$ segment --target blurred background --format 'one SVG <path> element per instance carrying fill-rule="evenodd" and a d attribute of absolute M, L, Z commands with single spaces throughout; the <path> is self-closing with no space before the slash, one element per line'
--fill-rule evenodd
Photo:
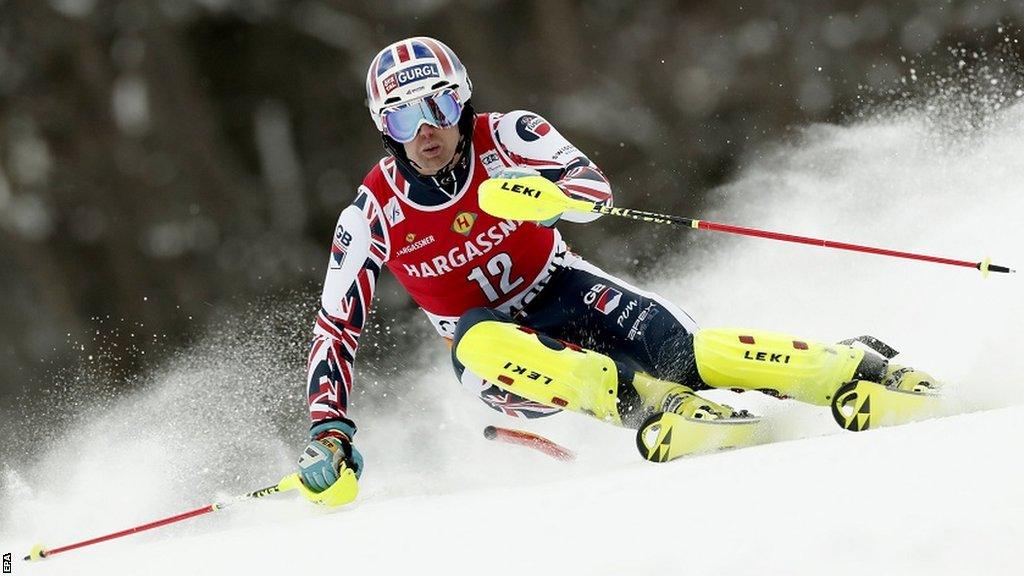
<path fill-rule="evenodd" d="M 908 105 L 937 87 L 928 74 L 967 79 L 978 68 L 1019 65 L 1018 25 L 1024 18 L 1024 1 L 753 0 L 746 2 L 429 0 L 356 2 L 321 0 L 0 0 L 0 391 L 5 399 L 26 396 L 96 369 L 109 387 L 124 387 L 221 323 L 235 323 L 234 335 L 280 330 L 299 399 L 305 340 L 316 308 L 335 220 L 383 149 L 364 106 L 364 70 L 377 50 L 396 39 L 419 34 L 440 38 L 459 54 L 473 78 L 477 111 L 528 109 L 541 113 L 603 168 L 615 186 L 619 205 L 701 217 L 706 191 L 724 182 L 794 128 L 817 122 L 841 122 L 879 107 Z M 610 271 L 641 277 L 659 257 L 686 250 L 685 236 L 608 218 L 599 226 L 564 228 L 571 243 Z M 387 274 L 378 290 L 373 341 L 360 352 L 363 363 L 405 339 L 425 337 L 426 331 L 389 332 L 378 327 L 418 313 Z M 996 86 L 992 97 L 1021 96 L 1019 87 Z"/>

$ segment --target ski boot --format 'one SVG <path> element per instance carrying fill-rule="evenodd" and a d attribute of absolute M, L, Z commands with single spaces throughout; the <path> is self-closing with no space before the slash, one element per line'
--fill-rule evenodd
<path fill-rule="evenodd" d="M 940 384 L 930 375 L 922 371 L 890 363 L 880 382 L 854 381 L 845 384 L 837 390 L 832 405 L 832 414 L 837 423 L 846 430 L 861 431 L 883 426 L 892 426 L 930 418 L 943 412 Z"/>
<path fill-rule="evenodd" d="M 732 416 L 735 412 L 731 407 L 713 402 L 696 394 L 691 388 L 683 385 L 658 379 L 642 372 L 637 372 L 633 375 L 632 386 L 643 401 L 644 408 L 649 412 L 670 412 L 693 420 L 713 420 Z"/>
<path fill-rule="evenodd" d="M 941 386 L 931 375 L 919 370 L 890 363 L 881 384 L 888 388 L 905 392 L 921 394 L 938 394 L 941 390 Z"/>
<path fill-rule="evenodd" d="M 768 440 L 760 429 L 761 419 L 751 415 L 745 410 L 737 412 L 727 405 L 718 404 L 698 395 L 686 386 L 676 385 L 665 393 L 659 403 L 660 410 L 647 418 L 639 427 L 636 437 L 637 448 L 645 459 L 655 462 L 664 462 L 680 457 L 753 445 Z M 651 377 L 638 373 L 633 384 L 641 389 L 637 382 Z"/>
<path fill-rule="evenodd" d="M 710 386 L 738 391 L 756 390 L 780 398 L 791 398 L 811 404 L 831 407 L 834 418 L 845 429 L 859 431 L 875 426 L 896 425 L 934 415 L 938 400 L 935 380 L 925 373 L 889 363 L 898 352 L 875 338 L 864 336 L 829 345 L 796 338 L 788 335 L 754 330 L 706 329 L 698 332 L 693 339 L 699 375 Z"/>

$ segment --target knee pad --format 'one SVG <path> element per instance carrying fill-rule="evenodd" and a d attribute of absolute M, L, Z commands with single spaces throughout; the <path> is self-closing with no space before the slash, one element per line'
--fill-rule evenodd
<path fill-rule="evenodd" d="M 474 326 L 482 322 L 488 321 L 492 321 L 512 323 L 512 319 L 509 315 L 490 308 L 479 307 L 470 309 L 461 315 L 457 323 L 451 346 L 451 357 L 456 376 L 461 382 L 462 376 L 465 369 L 465 365 L 459 361 L 456 352 L 467 331 Z"/>
<path fill-rule="evenodd" d="M 453 363 L 458 371 L 467 369 L 483 379 L 519 396 L 547 406 L 581 412 L 619 424 L 619 368 L 615 361 L 604 355 L 556 340 L 506 320 L 507 316 L 488 309 L 474 309 L 463 315 L 458 324 L 452 350 Z"/>

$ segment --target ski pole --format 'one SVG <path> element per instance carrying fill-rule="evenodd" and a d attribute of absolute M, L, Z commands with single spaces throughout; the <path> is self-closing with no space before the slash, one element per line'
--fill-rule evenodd
<path fill-rule="evenodd" d="M 225 502 L 209 504 L 192 510 L 101 536 L 62 546 L 46 549 L 40 543 L 33 547 L 29 555 L 25 556 L 24 561 L 37 561 L 64 552 L 88 546 L 178 522 L 191 518 L 218 511 L 245 500 L 256 499 L 295 488 L 293 482 L 298 479 L 296 474 L 284 477 L 279 483 L 243 495 L 237 496 Z"/>
<path fill-rule="evenodd" d="M 692 228 L 803 244 L 978 269 L 985 278 L 989 272 L 1016 273 L 1013 269 L 991 263 L 989 259 L 978 262 L 967 261 L 795 235 L 627 208 L 612 207 L 595 202 L 570 198 L 541 176 L 531 176 L 514 180 L 497 178 L 487 180 L 479 187 L 479 201 L 481 208 L 494 216 L 519 220 L 540 221 L 551 219 L 566 211 L 593 212 L 659 224 L 673 224 Z"/>
<path fill-rule="evenodd" d="M 26 561 L 37 561 L 61 553 L 160 527 L 221 510 L 238 503 L 246 501 L 260 499 L 273 494 L 297 490 L 309 501 L 331 507 L 341 505 L 352 501 L 358 492 L 358 486 L 352 469 L 342 468 L 339 479 L 329 488 L 317 494 L 305 487 L 296 473 L 289 474 L 280 480 L 277 484 L 238 496 L 223 502 L 209 504 L 195 509 L 108 534 L 66 545 L 47 549 L 41 544 L 35 545 L 24 559 Z"/>

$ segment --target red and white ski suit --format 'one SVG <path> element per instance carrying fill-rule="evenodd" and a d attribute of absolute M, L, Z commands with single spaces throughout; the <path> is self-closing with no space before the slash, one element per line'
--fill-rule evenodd
<path fill-rule="evenodd" d="M 460 315 L 471 308 L 488 307 L 512 314 L 539 293 L 554 268 L 566 258 L 567 250 L 557 230 L 536 223 L 497 219 L 480 209 L 477 197 L 478 185 L 508 167 L 532 168 L 554 181 L 568 196 L 610 204 L 612 197 L 610 185 L 599 169 L 540 116 L 523 110 L 505 114 L 493 113 L 476 115 L 472 142 L 465 152 L 471 161 L 467 178 L 449 200 L 439 205 L 419 205 L 410 198 L 410 186 L 390 156 L 381 160 L 365 178 L 352 205 L 342 211 L 336 227 L 308 362 L 308 399 L 312 422 L 347 418 L 348 401 L 354 381 L 354 360 L 381 269 L 386 265 L 426 315 L 441 336 L 451 338 Z M 592 213 L 565 213 L 563 219 L 584 223 L 598 217 Z"/>

